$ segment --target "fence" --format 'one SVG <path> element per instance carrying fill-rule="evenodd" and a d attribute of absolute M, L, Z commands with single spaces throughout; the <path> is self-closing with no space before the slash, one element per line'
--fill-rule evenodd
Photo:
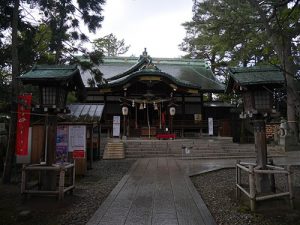
<path fill-rule="evenodd" d="M 260 169 L 256 164 L 252 163 L 241 162 L 237 162 L 236 167 L 236 195 L 239 199 L 242 191 L 250 200 L 251 211 L 255 211 L 256 207 L 256 201 L 260 201 L 275 198 L 286 196 L 289 196 L 290 204 L 292 209 L 294 207 L 293 200 L 294 199 L 293 192 L 292 174 L 290 165 L 285 168 L 273 165 L 267 165 L 267 169 Z M 258 197 L 255 182 L 255 178 L 263 174 L 267 174 L 271 175 L 271 185 L 274 191 L 275 189 L 275 181 L 274 174 L 285 174 L 287 177 L 287 184 L 288 190 L 280 193 L 262 193 Z M 242 184 L 241 179 L 241 171 L 247 172 L 248 174 L 249 183 L 248 188 Z"/>

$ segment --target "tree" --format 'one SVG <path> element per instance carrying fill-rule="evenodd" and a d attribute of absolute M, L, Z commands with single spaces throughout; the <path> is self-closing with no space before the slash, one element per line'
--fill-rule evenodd
<path fill-rule="evenodd" d="M 296 88 L 295 79 L 300 68 L 299 62 L 297 65 L 299 54 L 299 43 L 293 41 L 298 38 L 299 42 L 300 28 L 300 13 L 299 0 L 268 1 L 248 0 L 252 7 L 257 13 L 259 15 L 260 27 L 268 36 L 268 38 L 276 53 L 279 59 L 281 68 L 285 74 L 287 94 L 287 115 L 289 126 L 292 132 L 292 134 L 296 136 L 297 140 L 299 139 L 298 132 L 297 113 L 299 117 L 300 109 L 300 100 Z"/>
<path fill-rule="evenodd" d="M 189 56 L 200 57 L 204 57 L 211 61 L 212 68 L 224 65 L 237 66 L 245 66 L 270 63 L 275 65 L 279 65 L 286 77 L 287 100 L 287 113 L 288 121 L 291 121 L 290 127 L 295 135 L 298 133 L 296 122 L 296 112 L 297 108 L 299 113 L 299 99 L 295 87 L 295 79 L 299 66 L 299 16 L 300 18 L 299 0 L 285 0 L 279 1 L 275 0 L 267 1 L 251 0 L 245 1 L 225 0 L 195 0 L 193 10 L 194 15 L 192 21 L 184 24 L 187 31 L 187 37 L 181 46 L 183 50 L 189 51 Z"/>
<path fill-rule="evenodd" d="M 125 41 L 124 39 L 118 40 L 116 36 L 111 33 L 111 34 L 105 36 L 101 38 L 95 39 L 93 42 L 95 49 L 99 51 L 103 51 L 105 56 L 116 56 L 124 54 L 129 50 L 130 46 L 131 45 L 127 45 L 126 47 Z"/>
<path fill-rule="evenodd" d="M 61 63 L 67 60 L 66 56 L 80 49 L 74 47 L 77 40 L 85 41 L 88 40 L 87 36 L 80 31 L 79 26 L 79 22 L 81 19 L 91 32 L 95 32 L 97 28 L 100 28 L 103 17 L 101 14 L 102 10 L 102 5 L 106 0 L 78 0 L 74 4 L 72 0 L 63 0 L 59 1 L 51 0 L 29 0 L 30 8 L 36 7 L 43 15 L 41 19 L 43 23 L 48 24 L 51 32 L 49 44 L 49 52 L 54 53 L 54 63 Z M 4 31 L 9 32 L 9 27 L 11 30 L 11 39 L 10 44 L 11 54 L 7 61 L 7 66 L 11 73 L 11 105 L 10 134 L 3 177 L 3 183 L 10 182 L 12 163 L 15 147 L 16 119 L 18 87 L 17 78 L 20 73 L 20 67 L 19 54 L 21 49 L 20 44 L 25 43 L 21 46 L 25 49 L 29 46 L 28 43 L 32 44 L 35 39 L 33 35 L 36 29 L 22 33 L 21 26 L 26 19 L 21 12 L 25 11 L 31 15 L 36 22 L 41 25 L 29 11 L 25 9 L 28 1 L 22 0 L 9 0 L 0 2 L 0 31 Z M 27 59 L 34 59 L 24 64 L 31 66 L 37 58 L 34 51 L 29 55 L 27 50 Z M 0 47 L 3 46 L 3 36 L 0 35 L 1 44 Z M 21 37 L 26 37 L 21 43 L 20 41 Z M 27 24 L 32 25 L 29 21 Z M 31 51 L 35 48 L 30 48 Z"/>
<path fill-rule="evenodd" d="M 239 65 L 246 66 L 250 63 L 258 63 L 264 61 L 272 55 L 274 51 L 270 51 L 269 44 L 264 33 L 255 28 L 256 18 L 253 14 L 250 5 L 246 2 L 241 1 L 238 5 L 235 0 L 221 0 L 217 1 L 213 0 L 208 0 L 204 1 L 194 1 L 193 12 L 194 15 L 192 21 L 183 24 L 187 32 L 186 37 L 180 47 L 184 51 L 188 52 L 188 57 L 203 58 L 209 60 L 213 71 L 222 75 L 222 70 L 218 72 L 218 69 L 228 65 L 233 66 Z"/>
<path fill-rule="evenodd" d="M 12 63 L 12 70 L 11 93 L 11 112 L 12 110 L 9 126 L 9 135 L 7 151 L 5 160 L 5 164 L 2 179 L 4 184 L 10 182 L 11 173 L 13 156 L 15 148 L 16 132 L 17 115 L 13 112 L 17 112 L 17 104 L 18 86 L 17 79 L 16 79 L 19 74 L 19 69 L 18 46 L 18 32 L 19 10 L 19 4 L 20 4 L 19 0 L 14 0 L 14 5 L 11 24 L 12 34 L 12 45 L 11 49 Z"/>

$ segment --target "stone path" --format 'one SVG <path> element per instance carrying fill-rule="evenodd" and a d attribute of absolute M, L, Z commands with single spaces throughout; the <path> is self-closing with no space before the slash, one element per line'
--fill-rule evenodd
<path fill-rule="evenodd" d="M 166 225 L 217 225 L 206 206 L 194 187 L 190 179 L 181 168 L 175 158 L 148 158 L 146 159 L 138 159 L 127 175 L 126 174 L 108 197 L 91 218 L 86 225 Z"/>

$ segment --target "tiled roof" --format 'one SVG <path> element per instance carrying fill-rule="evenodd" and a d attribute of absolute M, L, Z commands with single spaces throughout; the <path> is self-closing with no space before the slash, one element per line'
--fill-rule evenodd
<path fill-rule="evenodd" d="M 35 65 L 32 70 L 20 76 L 20 80 L 25 84 L 42 85 L 49 85 L 53 86 L 60 85 L 64 85 L 70 89 L 68 90 L 77 90 L 80 99 L 84 100 L 86 93 L 86 89 L 81 77 L 80 72 L 76 65 Z"/>
<path fill-rule="evenodd" d="M 37 65 L 32 68 L 32 70 L 21 76 L 22 81 L 23 80 L 30 80 L 30 79 L 34 80 L 39 79 L 39 80 L 43 79 L 48 80 L 46 79 L 57 80 L 65 80 L 73 76 L 74 74 L 79 73 L 79 71 L 75 65 L 67 66 L 69 65 Z"/>
<path fill-rule="evenodd" d="M 211 91 L 222 92 L 224 91 L 224 85 L 219 82 L 215 77 L 212 72 L 210 68 L 204 61 L 193 59 L 182 59 L 160 58 L 151 58 L 147 56 L 141 56 L 140 58 L 134 57 L 106 57 L 103 59 L 104 63 L 100 65 L 99 69 L 104 75 L 103 77 L 109 81 L 105 86 L 114 86 L 120 84 L 129 80 L 132 76 L 136 76 L 145 74 L 149 74 L 154 75 L 155 73 L 160 76 L 165 76 L 172 80 L 176 83 L 184 86 L 196 88 L 203 90 L 207 90 Z M 157 67 L 158 71 L 146 69 L 142 69 L 143 66 L 150 62 Z"/>
<path fill-rule="evenodd" d="M 242 86 L 246 86 L 269 85 L 283 85 L 285 82 L 285 80 L 283 72 L 278 68 L 274 66 L 255 66 L 253 67 L 252 67 L 229 68 L 229 78 L 226 86 L 225 93 L 230 93 L 234 87 L 235 85 Z"/>
<path fill-rule="evenodd" d="M 285 81 L 284 75 L 282 71 L 278 68 L 271 66 L 262 66 L 260 67 L 256 67 L 236 68 L 230 68 L 229 71 L 229 76 L 233 78 L 235 82 L 239 83 L 241 85 L 250 85 L 261 84 L 280 83 L 284 83 Z"/>

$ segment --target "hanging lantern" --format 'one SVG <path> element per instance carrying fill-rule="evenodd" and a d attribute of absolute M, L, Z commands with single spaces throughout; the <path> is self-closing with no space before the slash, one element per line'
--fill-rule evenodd
<path fill-rule="evenodd" d="M 122 109 L 122 114 L 125 116 L 129 115 L 128 114 L 128 107 L 127 106 L 123 106 Z"/>
<path fill-rule="evenodd" d="M 135 107 L 135 103 L 133 99 L 132 103 L 132 107 Z"/>
<path fill-rule="evenodd" d="M 144 101 L 144 105 L 143 107 L 145 110 L 146 106 L 146 103 Z"/>
<path fill-rule="evenodd" d="M 156 103 L 154 101 L 154 110 L 158 110 L 158 107 Z"/>
<path fill-rule="evenodd" d="M 170 115 L 173 116 L 175 115 L 176 111 L 175 107 L 173 106 L 172 105 L 169 109 Z"/>
<path fill-rule="evenodd" d="M 144 109 L 143 104 L 144 103 L 140 103 L 139 109 L 142 110 Z"/>

